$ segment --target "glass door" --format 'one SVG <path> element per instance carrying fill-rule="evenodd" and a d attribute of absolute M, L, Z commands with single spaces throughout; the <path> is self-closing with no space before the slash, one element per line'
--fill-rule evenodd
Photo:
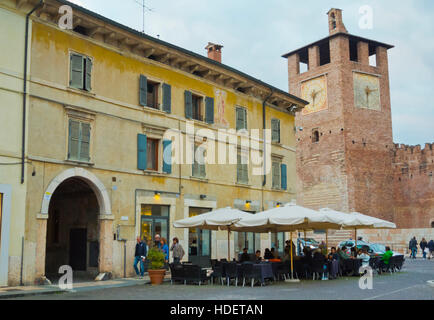
<path fill-rule="evenodd" d="M 211 251 L 211 230 L 204 230 L 197 228 L 189 228 L 189 246 L 188 250 L 189 256 L 189 260 L 194 264 L 199 265 L 203 267 L 210 267 Z M 203 208 L 198 208 L 190 207 L 189 212 L 189 217 L 193 217 L 207 212 L 211 211 L 211 209 Z"/>

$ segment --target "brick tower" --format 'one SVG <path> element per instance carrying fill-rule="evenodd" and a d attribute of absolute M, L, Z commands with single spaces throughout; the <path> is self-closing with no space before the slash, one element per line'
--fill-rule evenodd
<path fill-rule="evenodd" d="M 342 9 L 331 9 L 328 14 L 330 36 L 284 55 L 288 59 L 289 82 L 289 91 L 310 102 L 307 107 L 296 115 L 298 204 L 314 208 L 328 207 L 347 212 L 355 211 L 390 220 L 394 219 L 392 159 L 393 145 L 387 49 L 393 46 L 349 34 L 342 20 Z"/>

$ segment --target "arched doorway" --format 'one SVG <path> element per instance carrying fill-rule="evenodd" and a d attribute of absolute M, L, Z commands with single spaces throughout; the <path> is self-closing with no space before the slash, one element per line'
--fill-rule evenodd
<path fill-rule="evenodd" d="M 50 181 L 42 200 L 41 213 L 37 215 L 38 225 L 38 239 L 36 249 L 36 255 L 38 259 L 35 266 L 35 281 L 42 281 L 50 273 L 55 271 L 54 278 L 46 278 L 56 281 L 58 269 L 61 265 L 68 265 L 72 262 L 76 269 L 84 269 L 83 265 L 86 264 L 86 270 L 75 270 L 74 275 L 74 282 L 80 274 L 87 280 L 97 272 L 111 274 L 113 266 L 113 218 L 109 194 L 103 183 L 91 172 L 81 168 L 72 168 L 62 172 Z M 65 243 L 60 243 L 61 237 Z M 86 262 L 83 261 L 86 255 Z"/>
<path fill-rule="evenodd" d="M 65 265 L 71 266 L 74 271 L 74 278 L 86 280 L 95 278 L 98 273 L 99 249 L 99 223 L 98 216 L 100 210 L 97 197 L 87 181 L 79 177 L 73 177 L 65 180 L 58 186 L 52 195 L 48 210 L 49 216 L 47 223 L 46 252 L 45 274 L 50 280 L 54 280 L 59 276 L 58 271 L 60 266 Z"/>

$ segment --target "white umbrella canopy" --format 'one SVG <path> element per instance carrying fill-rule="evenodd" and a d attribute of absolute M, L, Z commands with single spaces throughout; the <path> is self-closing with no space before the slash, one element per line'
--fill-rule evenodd
<path fill-rule="evenodd" d="M 390 229 L 397 228 L 395 224 L 388 221 L 376 218 L 370 216 L 355 212 L 351 213 L 346 213 L 327 208 L 324 208 L 319 210 L 320 213 L 327 216 L 329 220 L 333 221 L 338 224 L 341 224 L 342 229 Z"/>
<path fill-rule="evenodd" d="M 355 217 L 358 221 L 361 221 L 367 224 L 366 228 L 371 229 L 396 229 L 396 224 L 385 220 L 366 215 L 357 212 L 353 212 L 348 215 Z"/>
<path fill-rule="evenodd" d="M 216 230 L 221 229 L 225 230 L 229 228 L 232 230 L 231 226 L 242 219 L 247 218 L 251 216 L 251 214 L 244 212 L 240 210 L 227 207 L 228 208 L 223 208 L 192 217 L 176 221 L 172 224 L 176 228 L 197 228 L 211 230 Z"/>
<path fill-rule="evenodd" d="M 293 203 L 291 203 L 282 207 L 274 208 L 251 216 L 243 219 L 235 224 L 234 226 L 238 231 L 255 232 L 280 232 L 300 230 L 331 229 L 335 228 L 340 229 L 341 225 L 339 220 L 331 218 L 329 215 L 324 215 L 317 211 L 299 206 Z"/>
<path fill-rule="evenodd" d="M 196 228 L 208 230 L 227 230 L 228 239 L 228 260 L 230 260 L 230 232 L 235 231 L 232 226 L 237 222 L 244 218 L 249 218 L 252 214 L 236 209 L 230 207 L 226 207 L 192 217 L 177 221 L 172 224 L 176 228 Z"/>

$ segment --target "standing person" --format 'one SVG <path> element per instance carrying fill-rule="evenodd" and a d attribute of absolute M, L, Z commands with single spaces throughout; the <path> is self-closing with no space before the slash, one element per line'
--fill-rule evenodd
<path fill-rule="evenodd" d="M 428 260 L 429 258 L 430 260 L 432 256 L 434 259 L 434 240 L 430 240 L 428 244 L 429 252 Z"/>
<path fill-rule="evenodd" d="M 160 248 L 164 254 L 165 256 L 165 267 L 167 270 L 169 259 L 169 248 L 167 244 L 167 240 L 163 237 L 161 237 L 160 244 L 161 244 Z"/>
<path fill-rule="evenodd" d="M 146 244 L 142 241 L 140 237 L 138 236 L 136 240 L 137 240 L 135 250 L 134 269 L 137 275 L 143 277 L 144 275 L 144 260 L 146 259 L 147 253 Z M 140 273 L 137 267 L 137 265 L 140 261 Z"/>
<path fill-rule="evenodd" d="M 422 239 L 419 245 L 422 251 L 424 261 L 425 259 L 426 261 L 426 256 L 427 252 L 424 250 L 428 247 L 428 243 L 425 238 L 422 238 Z"/>
<path fill-rule="evenodd" d="M 412 259 L 416 259 L 417 249 L 417 242 L 416 237 L 414 237 L 410 240 L 409 244 L 409 248 L 411 252 L 411 257 Z"/>
<path fill-rule="evenodd" d="M 159 234 L 156 234 L 154 238 L 154 246 L 159 249 L 161 249 L 162 245 L 161 244 L 161 238 Z"/>
<path fill-rule="evenodd" d="M 183 248 L 179 243 L 179 239 L 176 237 L 174 238 L 173 239 L 173 243 L 170 249 L 173 253 L 174 264 L 180 264 L 180 263 L 183 258 L 185 254 L 185 252 Z"/>

